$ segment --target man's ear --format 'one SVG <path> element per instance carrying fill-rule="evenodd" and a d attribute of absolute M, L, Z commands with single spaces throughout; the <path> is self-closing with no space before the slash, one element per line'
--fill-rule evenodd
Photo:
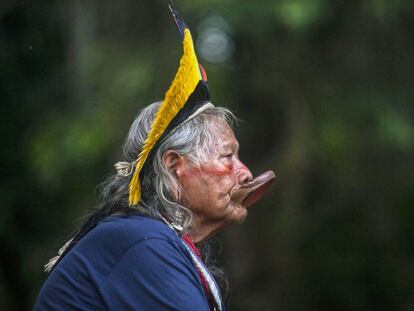
<path fill-rule="evenodd" d="M 183 158 L 180 154 L 173 150 L 167 150 L 163 155 L 163 162 L 167 170 L 173 174 L 175 177 L 177 174 L 177 170 L 182 164 Z"/>

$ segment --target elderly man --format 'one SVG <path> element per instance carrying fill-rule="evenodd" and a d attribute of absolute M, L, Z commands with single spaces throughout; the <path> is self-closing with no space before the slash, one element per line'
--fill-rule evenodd
<path fill-rule="evenodd" d="M 220 275 L 219 270 L 213 268 L 214 276 L 203 261 L 198 248 L 214 234 L 228 225 L 242 222 L 247 214 L 246 208 L 258 200 L 275 178 L 271 170 L 254 179 L 249 169 L 240 161 L 238 154 L 239 146 L 231 127 L 235 116 L 225 108 L 214 107 L 209 100 L 205 75 L 196 60 L 189 31 L 174 9 L 173 13 L 183 37 L 184 53 L 176 76 L 163 102 L 155 103 L 143 109 L 130 128 L 124 147 L 124 161 L 116 163 L 117 174 L 106 183 L 101 194 L 101 203 L 89 216 L 79 230 L 49 263 L 46 268 L 51 271 L 37 299 L 34 310 L 224 310 L 219 287 L 216 282 Z"/>

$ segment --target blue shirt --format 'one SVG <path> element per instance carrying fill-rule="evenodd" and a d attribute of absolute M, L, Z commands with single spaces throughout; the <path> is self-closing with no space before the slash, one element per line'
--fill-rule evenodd
<path fill-rule="evenodd" d="M 63 258 L 52 271 L 43 286 L 37 299 L 34 310 L 165 310 L 209 310 L 209 306 L 197 271 L 188 251 L 176 233 L 161 221 L 138 215 L 114 216 L 107 218 L 80 240 Z"/>

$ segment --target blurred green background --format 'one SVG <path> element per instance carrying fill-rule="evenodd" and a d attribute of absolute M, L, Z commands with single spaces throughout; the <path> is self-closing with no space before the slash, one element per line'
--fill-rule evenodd
<path fill-rule="evenodd" d="M 410 0 L 389 0 L 343 1 L 313 0 L 244 1 L 236 0 L 175 1 L 192 30 L 200 60 L 208 72 L 213 103 L 231 108 L 243 121 L 235 131 L 241 143 L 241 157 L 255 175 L 266 169 L 276 170 L 278 182 L 262 201 L 252 207 L 245 224 L 221 232 L 222 258 L 231 286 L 229 310 L 414 310 L 414 104 L 414 2 Z M 96 187 L 106 175 L 113 172 L 112 164 L 121 159 L 121 147 L 128 128 L 139 109 L 162 97 L 175 73 L 181 53 L 180 39 L 166 5 L 167 1 L 155 0 L 79 1 L 3 1 L 0 5 L 1 182 L 0 195 L 0 310 L 30 310 L 45 276 L 41 268 L 75 228 L 87 209 L 96 203 Z"/>

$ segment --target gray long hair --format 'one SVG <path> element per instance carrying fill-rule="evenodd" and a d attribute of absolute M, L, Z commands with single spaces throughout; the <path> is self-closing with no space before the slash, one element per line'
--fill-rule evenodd
<path fill-rule="evenodd" d="M 59 251 L 57 256 L 51 259 L 45 267 L 45 271 L 51 271 L 56 264 L 76 243 L 106 217 L 115 214 L 123 214 L 138 213 L 161 219 L 167 218 L 176 228 L 180 228 L 179 234 L 183 234 L 191 228 L 193 217 L 192 211 L 178 203 L 176 192 L 180 193 L 182 189 L 175 178 L 166 168 L 163 161 L 163 155 L 168 150 L 173 150 L 189 159 L 195 165 L 199 165 L 212 151 L 215 138 L 212 129 L 215 124 L 222 122 L 231 125 L 236 121 L 235 117 L 228 109 L 220 107 L 212 107 L 205 110 L 195 117 L 181 125 L 169 136 L 164 140 L 146 165 L 145 173 L 141 177 L 141 201 L 137 207 L 131 208 L 128 203 L 129 187 L 134 164 L 150 130 L 152 122 L 161 103 L 156 102 L 143 109 L 135 119 L 128 133 L 123 149 L 124 163 L 127 163 L 127 168 L 118 169 L 118 173 L 114 175 L 101 185 L 100 198 L 100 204 L 89 212 L 80 228 Z M 223 277 L 222 271 L 215 266 L 214 262 L 206 262 L 212 272 L 223 287 L 227 287 L 227 283 Z M 203 249 L 205 259 L 211 259 L 208 244 Z"/>

